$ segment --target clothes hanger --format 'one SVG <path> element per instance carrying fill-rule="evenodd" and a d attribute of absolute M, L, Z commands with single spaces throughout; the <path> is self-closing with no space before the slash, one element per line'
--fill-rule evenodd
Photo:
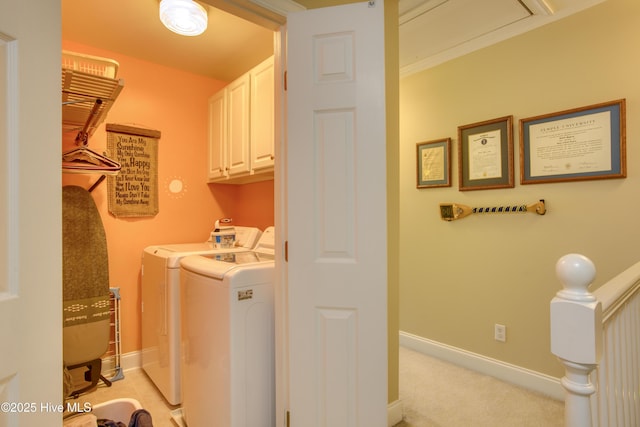
<path fill-rule="evenodd" d="M 64 172 L 71 173 L 100 173 L 110 175 L 115 175 L 121 170 L 121 166 L 118 162 L 96 152 L 85 146 L 82 146 L 63 153 L 62 158 L 62 168 Z"/>

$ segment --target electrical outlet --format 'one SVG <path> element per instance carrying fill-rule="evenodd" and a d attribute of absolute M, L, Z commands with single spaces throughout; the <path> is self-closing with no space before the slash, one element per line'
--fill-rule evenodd
<path fill-rule="evenodd" d="M 496 324 L 494 326 L 494 340 L 502 342 L 506 342 L 506 325 Z"/>

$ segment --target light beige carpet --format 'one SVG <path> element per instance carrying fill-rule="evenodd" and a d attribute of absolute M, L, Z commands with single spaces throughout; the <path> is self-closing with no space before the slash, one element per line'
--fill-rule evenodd
<path fill-rule="evenodd" d="M 401 347 L 400 352 L 399 391 L 405 419 L 395 427 L 562 427 L 564 423 L 564 403 L 542 395 L 508 384 L 486 375 L 481 374 L 447 363 L 435 358 Z"/>

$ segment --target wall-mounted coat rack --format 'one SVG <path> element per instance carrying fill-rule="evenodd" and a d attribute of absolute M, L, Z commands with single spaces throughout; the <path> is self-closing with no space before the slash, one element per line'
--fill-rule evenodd
<path fill-rule="evenodd" d="M 544 199 L 542 199 L 537 202 L 529 205 L 515 205 L 492 207 L 470 207 L 465 205 L 453 203 L 440 203 L 440 209 L 441 219 L 448 221 L 452 221 L 463 218 L 472 214 L 479 213 L 522 213 L 531 212 L 540 215 L 544 215 L 546 212 L 546 208 Z"/>

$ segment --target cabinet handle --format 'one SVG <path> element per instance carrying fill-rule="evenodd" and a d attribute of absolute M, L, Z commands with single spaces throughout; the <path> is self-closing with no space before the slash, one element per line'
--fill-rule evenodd
<path fill-rule="evenodd" d="M 274 160 L 275 158 L 274 154 L 273 156 L 272 154 L 270 157 L 270 160 Z"/>

